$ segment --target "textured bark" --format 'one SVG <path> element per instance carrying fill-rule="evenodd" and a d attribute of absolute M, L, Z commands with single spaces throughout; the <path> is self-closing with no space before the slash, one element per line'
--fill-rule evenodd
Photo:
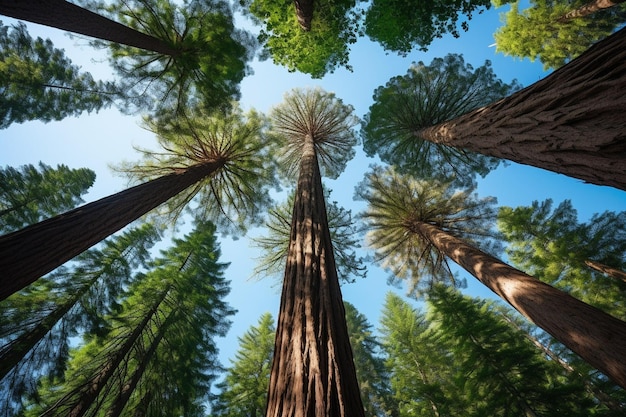
<path fill-rule="evenodd" d="M 158 310 L 161 304 L 167 295 L 171 287 L 168 286 L 161 294 L 141 321 L 124 340 L 121 346 L 113 352 L 97 373 L 91 377 L 87 384 L 82 386 L 80 392 L 73 392 L 71 397 L 69 396 L 64 397 L 64 401 L 59 401 L 55 405 L 44 412 L 41 417 L 65 415 L 69 417 L 80 417 L 85 414 L 113 375 L 120 364 L 130 351 Z M 75 398 L 74 404 L 70 405 L 65 404 L 73 397 Z M 64 410 L 69 410 L 66 414 Z"/>
<path fill-rule="evenodd" d="M 314 0 L 293 0 L 294 2 L 296 16 L 299 24 L 303 31 L 311 31 L 311 23 L 313 15 Z"/>
<path fill-rule="evenodd" d="M 592 260 L 586 259 L 585 263 L 588 267 L 607 275 L 608 276 L 621 281 L 626 282 L 626 272 L 620 270 L 603 264 Z"/>
<path fill-rule="evenodd" d="M 626 190 L 626 28 L 616 33 L 594 45 L 577 58 L 538 82 L 496 103 L 473 111 L 452 120 L 415 132 L 419 138 L 438 143 L 545 169 L 580 179 L 593 184 L 606 185 Z"/>
<path fill-rule="evenodd" d="M 180 52 L 162 40 L 138 31 L 63 0 L 0 0 L 0 14 L 18 19 L 40 24 L 108 41 L 135 47 L 174 57 Z"/>
<path fill-rule="evenodd" d="M 572 19 L 587 16 L 596 12 L 600 10 L 610 8 L 622 3 L 626 0 L 592 0 L 584 5 L 569 12 L 559 18 L 559 22 L 565 22 Z"/>
<path fill-rule="evenodd" d="M 135 220 L 195 183 L 210 175 L 223 165 L 223 160 L 195 165 L 120 192 L 9 234 L 0 237 L 0 300 L 4 299 L 27 286 L 39 278 Z"/>
<path fill-rule="evenodd" d="M 626 389 L 626 323 L 520 271 L 479 250 L 434 226 L 426 223 L 416 222 L 413 230 L 432 243 L 443 253 L 465 269 L 519 312 L 622 387 Z"/>
<path fill-rule="evenodd" d="M 309 136 L 303 155 L 295 197 L 290 241 L 281 299 L 268 397 L 266 417 L 364 417 L 364 411 L 360 396 L 349 338 L 330 236 L 318 162 L 313 143 Z"/>

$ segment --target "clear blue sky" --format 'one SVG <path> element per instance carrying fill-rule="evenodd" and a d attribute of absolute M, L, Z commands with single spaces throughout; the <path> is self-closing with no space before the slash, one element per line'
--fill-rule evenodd
<path fill-rule="evenodd" d="M 470 30 L 458 39 L 448 36 L 433 43 L 428 52 L 414 52 L 405 58 L 386 53 L 378 46 L 363 38 L 352 48 L 351 63 L 355 72 L 340 69 L 321 80 L 313 80 L 306 75 L 291 73 L 268 62 L 253 63 L 254 75 L 247 77 L 241 85 L 243 106 L 265 111 L 282 100 L 283 94 L 294 87 L 321 86 L 354 106 L 356 115 L 362 117 L 371 105 L 373 90 L 395 75 L 405 74 L 411 62 L 423 61 L 428 65 L 433 58 L 460 52 L 467 62 L 476 67 L 491 59 L 496 75 L 508 83 L 515 78 L 526 87 L 545 76 L 541 64 L 517 60 L 496 53 L 492 34 L 500 24 L 500 9 L 476 15 L 470 23 Z M 97 172 L 96 184 L 86 198 L 87 203 L 123 189 L 126 185 L 123 179 L 112 174 L 107 165 L 140 158 L 132 146 L 155 147 L 155 139 L 139 126 L 140 117 L 122 116 L 115 108 L 98 113 L 46 124 L 36 121 L 13 126 L 0 132 L 0 165 L 15 166 L 42 161 L 50 165 L 64 163 L 74 168 L 89 167 Z M 594 213 L 607 210 L 620 211 L 626 209 L 626 192 L 582 183 L 578 180 L 526 166 L 511 164 L 492 173 L 479 182 L 478 193 L 482 196 L 496 196 L 501 206 L 529 205 L 533 200 L 552 198 L 558 203 L 570 198 L 584 221 Z M 223 261 L 232 262 L 225 275 L 233 282 L 229 303 L 239 311 L 227 338 L 220 345 L 222 362 L 226 365 L 237 347 L 237 338 L 265 312 L 269 311 L 276 317 L 279 304 L 279 288 L 275 279 L 256 280 L 250 278 L 255 259 L 259 254 L 244 240 L 221 239 Z M 387 273 L 370 264 L 368 278 L 343 286 L 344 299 L 352 303 L 376 326 L 386 291 L 393 290 L 403 294 L 403 289 L 393 289 L 386 284 Z M 51 38 L 57 47 L 64 48 L 71 59 L 99 79 L 111 79 L 112 73 L 102 54 L 87 46 L 84 40 L 70 39 L 60 31 L 29 24 L 31 35 Z M 366 158 L 359 148 L 357 156 L 338 180 L 326 183 L 333 189 L 332 199 L 356 212 L 363 206 L 352 201 L 354 187 L 374 160 Z M 491 293 L 463 271 L 469 285 L 468 294 L 486 296 Z M 0 17 L 4 24 L 12 23 L 11 19 Z M 255 229 L 252 234 L 264 233 L 262 229 Z"/>

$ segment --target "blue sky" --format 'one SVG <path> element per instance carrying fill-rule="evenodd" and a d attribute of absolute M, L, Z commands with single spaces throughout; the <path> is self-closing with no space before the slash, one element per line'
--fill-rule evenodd
<path fill-rule="evenodd" d="M 394 76 L 405 74 L 411 62 L 423 61 L 428 65 L 433 58 L 452 53 L 463 54 L 466 62 L 478 67 L 488 60 L 492 61 L 494 72 L 507 83 L 516 78 L 525 87 L 546 76 L 540 63 L 518 60 L 496 53 L 492 34 L 500 24 L 501 8 L 473 16 L 469 31 L 457 39 L 447 36 L 434 42 L 427 52 L 413 52 L 404 58 L 386 53 L 377 45 L 363 38 L 352 48 L 351 62 L 355 72 L 340 69 L 321 80 L 314 80 L 306 75 L 288 72 L 268 61 L 253 63 L 254 75 L 247 77 L 241 85 L 242 105 L 264 111 L 281 102 L 284 93 L 295 87 L 321 86 L 355 107 L 355 115 L 363 117 L 372 103 L 373 90 Z M 139 155 L 133 150 L 133 146 L 156 147 L 153 136 L 139 126 L 140 117 L 123 116 L 113 108 L 98 113 L 46 124 L 36 121 L 13 126 L 0 132 L 0 165 L 15 166 L 42 161 L 50 165 L 64 163 L 74 168 L 89 167 L 97 172 L 96 184 L 85 199 L 89 202 L 126 188 L 125 180 L 111 173 L 108 165 L 138 159 Z M 512 163 L 508 167 L 498 169 L 479 182 L 477 191 L 480 196 L 496 196 L 500 205 L 528 205 L 534 200 L 553 198 L 557 203 L 570 198 L 583 221 L 595 213 L 607 210 L 620 211 L 626 209 L 626 192 L 592 185 L 562 175 Z M 258 280 L 250 276 L 257 253 L 244 238 L 239 240 L 221 239 L 223 261 L 232 262 L 225 275 L 233 282 L 229 303 L 239 311 L 228 336 L 220 345 L 222 361 L 226 365 L 237 347 L 237 338 L 267 310 L 276 317 L 279 304 L 279 287 L 276 279 Z M 343 287 L 344 299 L 352 303 L 376 325 L 386 292 L 392 290 L 403 294 L 403 288 L 391 288 L 386 283 L 388 273 L 370 264 L 367 278 Z M 100 79 L 111 79 L 112 73 L 102 53 L 87 46 L 85 40 L 69 38 L 60 31 L 29 24 L 30 35 L 51 38 L 57 47 L 66 49 L 66 53 L 74 62 Z M 361 180 L 369 165 L 377 160 L 367 158 L 360 149 L 339 180 L 326 182 L 333 191 L 331 198 L 356 213 L 363 204 L 352 201 L 354 186 Z M 467 294 L 487 296 L 491 293 L 463 271 L 469 285 Z M 12 19 L 0 17 L 4 24 L 13 23 Z M 255 229 L 252 234 L 264 233 L 262 229 Z"/>

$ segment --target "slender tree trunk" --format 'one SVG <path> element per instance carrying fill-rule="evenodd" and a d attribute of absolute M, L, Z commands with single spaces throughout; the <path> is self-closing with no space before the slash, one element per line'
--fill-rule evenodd
<path fill-rule="evenodd" d="M 626 112 L 626 28 L 591 46 L 586 52 L 540 81 L 508 97 L 488 106 L 473 111 L 452 120 L 414 132 L 417 137 L 434 142 L 545 169 L 580 179 L 593 184 L 606 185 L 626 190 L 626 125 L 624 116 Z"/>
<path fill-rule="evenodd" d="M 296 16 L 299 24 L 302 30 L 307 31 L 311 31 L 311 24 L 313 16 L 314 0 L 293 0 L 295 9 Z"/>
<path fill-rule="evenodd" d="M 40 24 L 108 41 L 135 47 L 174 57 L 178 56 L 180 52 L 162 40 L 138 31 L 63 0 L 0 0 L 0 14 L 18 19 Z"/>
<path fill-rule="evenodd" d="M 626 0 L 592 0 L 578 8 L 572 10 L 564 15 L 557 20 L 560 22 L 565 22 L 572 19 L 587 16 L 601 10 L 613 7 L 621 3 L 622 3 Z"/>
<path fill-rule="evenodd" d="M 330 236 L 319 168 L 312 137 L 309 136 L 305 145 L 295 197 L 290 241 L 279 312 L 266 413 L 266 417 L 364 417 L 364 412 L 356 375 Z"/>
<path fill-rule="evenodd" d="M 586 265 L 590 268 L 612 277 L 612 278 L 626 282 L 626 272 L 620 270 L 603 264 L 589 259 L 584 261 Z"/>
<path fill-rule="evenodd" d="M 469 272 L 523 315 L 550 334 L 590 364 L 605 374 L 621 387 L 626 388 L 626 323 L 520 271 L 481 251 L 434 226 L 423 222 L 415 222 L 414 232 L 419 233 L 443 253 Z"/>
<path fill-rule="evenodd" d="M 120 192 L 9 234 L 0 237 L 0 300 L 4 299 L 35 281 L 39 278 L 140 217 L 197 182 L 209 176 L 223 165 L 223 161 L 213 161 L 195 165 Z"/>

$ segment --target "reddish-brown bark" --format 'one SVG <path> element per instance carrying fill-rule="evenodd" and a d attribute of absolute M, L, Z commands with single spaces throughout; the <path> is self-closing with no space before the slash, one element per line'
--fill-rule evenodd
<path fill-rule="evenodd" d="M 356 376 L 330 236 L 318 163 L 313 144 L 309 139 L 301 164 L 294 205 L 290 242 L 279 311 L 274 354 L 268 396 L 267 417 L 364 417 L 364 412 Z"/>
<path fill-rule="evenodd" d="M 303 31 L 311 31 L 311 24 L 313 16 L 314 0 L 293 0 L 294 2 L 295 11 L 298 22 Z"/>
<path fill-rule="evenodd" d="M 148 50 L 174 57 L 181 52 L 162 40 L 138 31 L 63 0 L 29 0 L 25 1 L 13 0 L 0 0 L 0 14 L 18 19 L 40 24 L 100 39 Z"/>
<path fill-rule="evenodd" d="M 626 282 L 626 272 L 620 270 L 603 264 L 592 260 L 586 259 L 585 263 L 588 267 L 607 275 L 613 278 L 621 281 Z"/>
<path fill-rule="evenodd" d="M 415 132 L 421 139 L 541 168 L 584 180 L 590 183 L 610 186 L 626 190 L 626 28 L 592 46 L 580 56 L 543 79 L 516 93 L 491 105 L 473 111 L 452 120 Z"/>
<path fill-rule="evenodd" d="M 200 180 L 209 176 L 223 165 L 223 161 L 198 164 L 109 196 L 17 231 L 0 237 L 0 301 L 22 289 L 44 275 L 122 228 Z"/>
<path fill-rule="evenodd" d="M 564 22 L 571 19 L 576 18 L 587 16 L 596 12 L 600 10 L 610 8 L 622 3 L 626 0 L 593 0 L 567 13 L 560 18 L 559 19 L 560 22 Z"/>
<path fill-rule="evenodd" d="M 469 272 L 481 282 L 530 320 L 550 334 L 590 364 L 598 369 L 622 387 L 626 388 L 626 323 L 520 271 L 479 250 L 434 226 L 423 222 L 414 222 L 414 231 L 429 241 L 443 253 Z"/>

